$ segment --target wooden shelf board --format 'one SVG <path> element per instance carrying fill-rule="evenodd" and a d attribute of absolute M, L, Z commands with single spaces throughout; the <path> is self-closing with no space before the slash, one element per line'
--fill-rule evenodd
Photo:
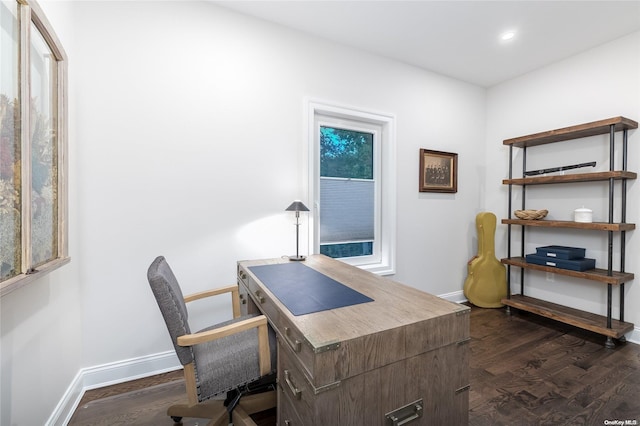
<path fill-rule="evenodd" d="M 612 118 L 553 130 L 505 140 L 504 139 L 503 144 L 518 147 L 527 147 L 581 138 L 609 133 L 611 124 L 615 126 L 615 132 L 627 129 L 634 129 L 638 127 L 638 122 L 624 117 L 614 117 Z"/>
<path fill-rule="evenodd" d="M 547 219 L 537 220 L 509 219 L 502 219 L 501 224 L 541 227 L 566 228 L 581 229 L 618 232 L 623 231 L 630 231 L 635 229 L 636 225 L 632 223 L 619 223 L 597 222 L 593 222 L 587 223 L 571 221 L 545 220 Z"/>
<path fill-rule="evenodd" d="M 633 330 L 634 324 L 612 319 L 611 329 L 606 327 L 607 317 L 587 312 L 526 296 L 520 295 L 512 295 L 510 299 L 506 298 L 502 299 L 502 303 L 506 305 L 549 318 L 603 335 L 618 339 L 627 333 Z"/>
<path fill-rule="evenodd" d="M 613 271 L 613 276 L 607 276 L 607 270 L 598 268 L 592 269 L 585 271 L 577 271 L 528 263 L 525 258 L 521 257 L 501 258 L 501 263 L 522 268 L 555 273 L 561 275 L 569 276 L 609 284 L 617 285 L 634 280 L 634 273 Z"/>
<path fill-rule="evenodd" d="M 550 175 L 552 176 L 543 175 L 530 177 L 506 179 L 502 181 L 503 184 L 524 185 L 534 185 L 544 184 L 567 183 L 602 181 L 607 181 L 611 178 L 616 180 L 629 179 L 637 179 L 637 173 L 629 171 L 606 171 L 604 172 L 580 173 L 561 175 Z"/>

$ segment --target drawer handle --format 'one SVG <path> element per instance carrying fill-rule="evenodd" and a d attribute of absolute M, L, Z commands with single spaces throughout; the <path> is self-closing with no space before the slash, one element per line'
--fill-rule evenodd
<path fill-rule="evenodd" d="M 288 370 L 284 370 L 285 380 L 285 381 L 289 388 L 295 399 L 301 399 L 301 395 L 302 391 L 299 390 L 291 380 L 290 376 L 290 372 Z"/>
<path fill-rule="evenodd" d="M 243 270 L 239 270 L 239 274 L 240 278 L 244 280 L 245 278 L 246 280 L 246 274 Z"/>
<path fill-rule="evenodd" d="M 284 332 L 285 338 L 286 340 L 293 350 L 297 353 L 301 351 L 301 342 L 297 339 L 293 339 L 293 341 L 290 337 L 291 331 L 289 327 L 285 327 L 284 329 L 285 333 Z"/>
<path fill-rule="evenodd" d="M 260 304 L 263 304 L 265 301 L 264 297 L 260 294 L 260 290 L 256 290 L 255 293 L 255 295 L 257 299 Z"/>
<path fill-rule="evenodd" d="M 405 425 L 423 416 L 423 399 L 418 400 L 397 409 L 392 412 L 386 414 L 385 416 L 387 420 L 386 426 L 400 426 Z"/>

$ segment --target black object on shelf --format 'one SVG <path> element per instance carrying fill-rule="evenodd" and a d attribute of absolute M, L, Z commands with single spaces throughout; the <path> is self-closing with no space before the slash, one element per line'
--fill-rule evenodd
<path fill-rule="evenodd" d="M 572 165 L 562 166 L 545 169 L 534 170 L 530 171 L 525 171 L 524 174 L 526 176 L 531 176 L 544 174 L 573 169 L 587 167 L 595 167 L 596 163 L 595 161 L 591 162 L 583 163 Z"/>

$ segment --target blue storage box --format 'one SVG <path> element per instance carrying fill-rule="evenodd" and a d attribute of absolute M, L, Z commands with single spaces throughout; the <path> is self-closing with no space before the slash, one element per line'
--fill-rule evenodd
<path fill-rule="evenodd" d="M 585 257 L 585 248 L 569 247 L 554 245 L 549 245 L 551 246 L 536 247 L 536 255 L 544 257 L 559 259 L 580 259 Z"/>
<path fill-rule="evenodd" d="M 535 254 L 530 254 L 526 255 L 526 262 L 539 265 L 563 269 L 578 271 L 583 271 L 595 268 L 595 259 L 586 258 L 576 259 L 555 259 Z"/>

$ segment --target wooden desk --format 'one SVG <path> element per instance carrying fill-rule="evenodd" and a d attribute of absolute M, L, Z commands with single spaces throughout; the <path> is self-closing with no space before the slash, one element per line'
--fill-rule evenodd
<path fill-rule="evenodd" d="M 295 317 L 269 290 L 249 268 L 253 266 L 290 262 L 286 259 L 238 261 L 238 281 L 243 312 L 260 312 L 266 314 L 278 337 L 278 424 L 290 426 L 379 425 L 463 425 L 468 423 L 469 371 L 469 308 L 437 297 L 321 255 L 312 255 L 305 260 L 305 265 L 369 297 L 375 301 Z"/>

